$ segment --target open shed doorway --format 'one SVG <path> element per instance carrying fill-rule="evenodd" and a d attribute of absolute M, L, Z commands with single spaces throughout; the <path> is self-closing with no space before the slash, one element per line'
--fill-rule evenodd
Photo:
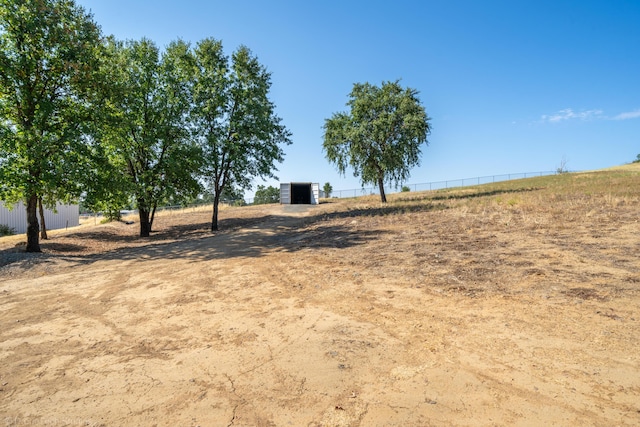
<path fill-rule="evenodd" d="M 311 184 L 303 183 L 291 183 L 291 204 L 312 204 L 312 191 Z"/>
<path fill-rule="evenodd" d="M 305 182 L 293 182 L 289 183 L 280 183 L 280 204 L 308 204 L 315 205 L 319 203 L 320 192 L 319 187 L 319 183 Z"/>

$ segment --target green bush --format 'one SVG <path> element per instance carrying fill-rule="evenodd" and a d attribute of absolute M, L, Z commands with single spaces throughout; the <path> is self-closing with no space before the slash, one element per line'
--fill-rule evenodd
<path fill-rule="evenodd" d="M 7 236 L 16 234 L 14 229 L 8 226 L 9 225 L 0 224 L 0 236 Z"/>

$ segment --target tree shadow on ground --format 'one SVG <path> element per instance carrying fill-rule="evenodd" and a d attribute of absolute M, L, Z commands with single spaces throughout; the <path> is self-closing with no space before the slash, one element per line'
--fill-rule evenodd
<path fill-rule="evenodd" d="M 302 250 L 312 250 L 326 248 L 346 248 L 364 244 L 379 237 L 384 230 L 354 230 L 350 225 L 329 223 L 336 219 L 393 215 L 417 212 L 426 212 L 447 209 L 444 204 L 425 203 L 423 199 L 419 202 L 379 205 L 335 212 L 313 212 L 317 207 L 310 206 L 307 211 L 308 215 L 289 215 L 286 206 L 282 207 L 283 216 L 270 214 L 247 218 L 232 218 L 220 220 L 220 231 L 212 234 L 210 230 L 210 221 L 171 226 L 146 238 L 130 235 L 113 234 L 108 231 L 93 231 L 89 234 L 78 232 L 67 236 L 80 241 L 87 239 L 85 245 L 50 242 L 42 245 L 45 253 L 37 257 L 40 263 L 55 257 L 76 264 L 89 264 L 101 260 L 125 260 L 190 259 L 194 262 L 239 257 L 259 257 L 268 252 L 278 251 L 292 253 Z M 82 250 L 106 241 L 133 245 L 91 254 L 83 254 Z"/>
<path fill-rule="evenodd" d="M 40 243 L 41 249 L 48 252 L 70 253 L 75 252 L 82 250 L 85 246 L 69 243 L 61 243 L 46 241 Z"/>
<path fill-rule="evenodd" d="M 432 196 L 426 196 L 421 200 L 460 200 L 477 198 L 482 197 L 488 197 L 502 194 L 517 193 L 530 192 L 539 190 L 542 188 L 530 187 L 524 187 L 526 188 L 512 189 L 502 189 L 490 190 L 479 192 L 474 193 L 458 194 L 447 194 Z"/>
<path fill-rule="evenodd" d="M 394 215 L 400 214 L 426 212 L 444 210 L 450 208 L 443 204 L 425 203 L 425 199 L 417 199 L 415 200 L 403 200 L 402 203 L 395 202 L 380 206 L 361 207 L 344 211 L 321 213 L 311 217 L 307 217 L 311 222 L 315 222 L 321 220 L 340 219 L 344 218 L 367 217 Z"/>
<path fill-rule="evenodd" d="M 244 229 L 212 235 L 203 233 L 198 237 L 163 243 L 145 245 L 140 247 L 124 248 L 105 253 L 84 256 L 68 257 L 61 255 L 59 257 L 78 264 L 90 264 L 100 260 L 138 260 L 142 261 L 164 259 L 187 259 L 192 262 L 199 262 L 223 259 L 259 257 L 271 252 L 283 252 L 294 253 L 301 250 L 315 250 L 323 248 L 345 248 L 364 244 L 370 240 L 378 238 L 381 234 L 380 230 L 354 231 L 345 226 L 337 225 L 321 225 L 308 232 L 301 231 L 296 225 L 301 225 L 301 221 L 294 221 L 293 226 L 282 225 L 292 222 L 290 217 L 269 216 L 269 227 L 255 225 L 254 229 Z"/>
<path fill-rule="evenodd" d="M 206 221 L 197 223 L 183 224 L 171 226 L 166 229 L 159 232 L 152 232 L 151 240 L 156 237 L 160 239 L 167 237 L 183 237 L 187 235 L 199 234 L 203 232 L 211 232 L 211 221 Z M 266 215 L 262 216 L 245 218 L 227 218 L 218 220 L 219 229 L 225 232 L 234 231 L 241 228 L 254 226 L 265 222 L 272 215 Z"/>
<path fill-rule="evenodd" d="M 206 232 L 210 223 L 205 223 L 174 226 L 165 231 L 165 235 L 175 235 L 178 241 L 147 245 L 143 247 L 117 250 L 110 253 L 92 256 L 101 259 L 169 259 L 188 258 L 197 261 L 241 257 L 259 257 L 268 252 L 278 251 L 292 253 L 302 250 L 312 250 L 326 248 L 346 248 L 364 244 L 381 236 L 386 231 L 378 230 L 356 230 L 345 224 L 328 223 L 332 220 L 361 217 L 381 216 L 419 212 L 426 212 L 446 209 L 446 205 L 421 202 L 398 205 L 373 206 L 336 212 L 320 212 L 305 216 L 267 215 L 245 219 L 233 219 L 220 222 L 222 231 L 212 235 Z M 314 208 L 310 207 L 312 214 Z"/>
<path fill-rule="evenodd" d="M 126 235 L 110 232 L 107 230 L 102 230 L 98 231 L 90 231 L 90 240 L 98 242 L 107 242 L 130 243 L 139 239 L 139 238 L 136 234 L 132 234 Z M 68 234 L 64 236 L 66 238 L 82 240 L 87 236 L 87 232 L 80 232 Z M 41 247 L 47 243 L 41 242 Z"/>

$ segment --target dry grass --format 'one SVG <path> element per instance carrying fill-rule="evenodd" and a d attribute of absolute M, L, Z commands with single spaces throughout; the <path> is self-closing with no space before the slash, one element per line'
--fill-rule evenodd
<path fill-rule="evenodd" d="M 345 426 L 392 425 L 640 425 L 640 363 L 640 259 L 640 164 L 610 170 L 551 176 L 432 192 L 392 194 L 384 206 L 373 196 L 344 200 L 333 199 L 307 209 L 274 205 L 224 209 L 218 234 L 209 233 L 210 210 L 162 213 L 151 239 L 139 239 L 136 226 L 119 223 L 83 227 L 55 234 L 38 257 L 14 259 L 1 269 L 0 346 L 0 413 L 33 423 L 66 416 L 106 425 L 268 425 Z M 13 246 L 0 239 L 0 250 Z"/>
<path fill-rule="evenodd" d="M 367 250 L 377 255 L 366 260 L 352 261 L 386 276 L 421 278 L 429 276 L 435 288 L 463 290 L 472 287 L 476 295 L 489 291 L 516 292 L 502 285 L 521 275 L 552 276 L 564 284 L 570 277 L 576 286 L 582 276 L 574 271 L 576 266 L 597 266 L 615 269 L 614 265 L 630 265 L 636 250 L 637 211 L 640 206 L 640 169 L 635 164 L 610 170 L 540 177 L 478 186 L 417 193 L 400 193 L 389 195 L 389 204 L 381 205 L 377 196 L 326 200 L 294 230 L 302 235 L 299 242 L 311 248 L 329 246 L 336 235 L 321 231 L 334 228 L 346 233 L 380 232 L 379 238 L 366 239 Z M 209 237 L 211 207 L 200 207 L 159 212 L 156 217 L 153 236 L 147 240 L 137 237 L 137 216 L 123 218 L 136 224 L 110 223 L 92 226 L 90 218 L 83 226 L 71 230 L 51 232 L 51 240 L 41 243 L 45 257 L 98 255 L 134 247 L 143 248 L 147 246 Z M 243 228 L 269 223 L 279 212 L 277 204 L 246 207 L 225 207 L 221 209 L 220 233 L 232 233 Z M 538 255 L 561 252 L 564 259 L 570 256 L 572 263 L 559 268 L 556 261 L 543 262 Z M 15 242 L 25 237 L 13 236 L 0 239 L 0 248 L 16 253 Z M 327 253 L 323 262 L 345 263 L 345 254 L 341 253 L 335 260 Z M 634 281 L 635 269 L 623 273 L 622 282 Z M 433 260 L 438 268 L 429 263 L 424 260 Z M 536 268 L 521 268 L 534 264 L 535 260 Z M 529 291 L 536 288 L 528 283 Z"/>

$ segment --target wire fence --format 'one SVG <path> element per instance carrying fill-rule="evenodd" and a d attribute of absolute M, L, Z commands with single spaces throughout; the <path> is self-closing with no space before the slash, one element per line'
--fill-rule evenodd
<path fill-rule="evenodd" d="M 558 174 L 558 171 L 543 171 L 539 172 L 514 173 L 450 180 L 411 184 L 406 184 L 396 187 L 385 187 L 386 194 L 402 191 L 402 187 L 406 187 L 411 191 L 431 191 L 449 188 L 477 185 L 520 179 Z M 362 188 L 332 191 L 330 195 L 333 198 L 348 198 L 366 195 L 379 195 L 379 191 L 378 187 L 367 187 Z M 183 205 L 171 205 L 158 207 L 156 212 L 180 210 L 185 209 L 194 209 L 211 206 L 210 202 L 202 202 Z M 221 204 L 233 206 L 241 206 L 253 204 L 254 198 L 246 198 L 242 200 L 221 200 Z M 80 217 L 89 216 L 101 216 L 101 213 L 85 212 Z M 128 211 L 121 211 L 122 215 L 133 214 L 137 214 L 137 210 L 132 210 Z"/>
<path fill-rule="evenodd" d="M 403 186 L 412 191 L 430 191 L 449 188 L 477 185 L 520 179 L 558 174 L 558 171 L 543 171 L 537 172 L 516 173 L 496 175 L 450 180 L 411 184 L 407 184 L 397 187 L 389 188 L 385 187 L 385 193 L 389 193 L 401 191 Z M 378 187 L 369 187 L 365 188 L 332 191 L 331 197 L 340 198 L 345 198 L 356 197 L 364 195 L 378 195 L 379 191 Z"/>
<path fill-rule="evenodd" d="M 182 211 L 190 209 L 195 212 L 199 209 L 208 208 L 212 208 L 212 202 L 206 201 L 199 201 L 194 203 L 158 206 L 155 211 L 156 213 L 167 212 L 171 215 L 175 211 Z M 244 200 L 225 200 L 227 199 L 219 201 L 221 205 L 240 206 L 247 204 Z M 102 212 L 85 211 L 79 214 L 81 218 L 86 218 L 95 216 L 100 217 L 105 214 Z M 127 209 L 118 211 L 122 217 L 130 215 L 138 215 L 138 209 Z"/>

